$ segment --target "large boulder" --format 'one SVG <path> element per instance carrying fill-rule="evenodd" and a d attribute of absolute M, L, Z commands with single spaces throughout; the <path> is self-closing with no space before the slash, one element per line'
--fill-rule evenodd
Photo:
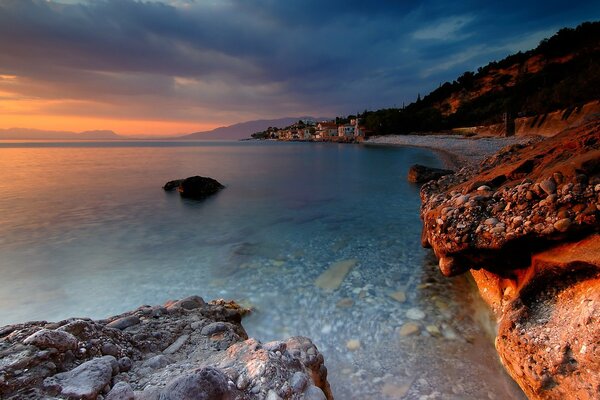
<path fill-rule="evenodd" d="M 206 303 L 200 296 L 192 296 L 176 301 L 169 301 L 161 306 L 142 306 L 135 310 L 99 321 L 71 319 L 55 323 L 35 322 L 0 327 L 0 399 L 40 398 L 95 399 L 102 395 L 106 400 L 210 399 L 326 399 L 332 398 L 323 357 L 308 338 L 295 337 L 283 342 L 261 343 L 254 339 L 249 339 L 241 323 L 241 317 L 249 311 L 230 301 L 218 300 Z"/>
<path fill-rule="evenodd" d="M 499 321 L 496 347 L 505 368 L 531 399 L 598 399 L 600 391 L 599 362 L 600 346 L 600 121 L 596 120 L 578 128 L 568 130 L 552 138 L 530 144 L 513 146 L 484 161 L 477 170 L 464 169 L 455 174 L 425 184 L 421 190 L 423 229 L 422 244 L 431 247 L 439 259 L 440 270 L 446 277 L 470 271 L 484 300 L 490 305 Z"/>
<path fill-rule="evenodd" d="M 179 184 L 178 189 L 181 196 L 187 198 L 202 199 L 214 194 L 225 187 L 223 185 L 214 179 L 208 177 L 194 176 L 185 179 Z"/>

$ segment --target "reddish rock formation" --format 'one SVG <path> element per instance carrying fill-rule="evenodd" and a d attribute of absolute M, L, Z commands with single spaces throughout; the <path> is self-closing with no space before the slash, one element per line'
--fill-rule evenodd
<path fill-rule="evenodd" d="M 507 370 L 531 399 L 600 399 L 600 234 L 600 121 L 596 120 L 578 128 L 565 131 L 551 139 L 538 140 L 527 146 L 513 146 L 484 161 L 477 171 L 463 169 L 457 173 L 426 184 L 422 189 L 423 244 L 433 248 L 443 274 L 449 276 L 471 271 L 482 296 L 494 311 L 500 323 L 495 346 Z"/>

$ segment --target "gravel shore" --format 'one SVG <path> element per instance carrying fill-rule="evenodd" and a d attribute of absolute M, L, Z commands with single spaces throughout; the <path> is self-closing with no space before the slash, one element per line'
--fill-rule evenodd
<path fill-rule="evenodd" d="M 485 158 L 495 153 L 503 147 L 520 143 L 524 143 L 530 141 L 532 137 L 521 136 L 517 137 L 503 137 L 467 138 L 462 136 L 435 134 L 433 135 L 393 135 L 372 137 L 365 142 L 365 145 L 391 145 L 425 147 L 434 150 L 440 153 L 447 167 L 456 168 L 468 165 L 478 164 Z"/>

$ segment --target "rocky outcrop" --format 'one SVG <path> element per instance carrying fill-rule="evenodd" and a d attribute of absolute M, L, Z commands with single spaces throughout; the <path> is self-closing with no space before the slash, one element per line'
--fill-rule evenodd
<path fill-rule="evenodd" d="M 178 301 L 171 301 L 162 306 L 143 306 L 134 311 L 104 320 L 70 319 L 56 323 L 34 322 L 0 327 L 0 398 L 11 399 L 63 398 L 68 399 L 96 399 L 102 396 L 106 399 L 175 400 L 184 399 L 332 399 L 323 357 L 308 338 L 293 337 L 283 341 L 264 343 L 248 338 L 240 322 L 245 310 L 234 303 L 221 300 L 206 303 L 201 297 L 194 296 Z"/>
<path fill-rule="evenodd" d="M 203 199 L 218 192 L 225 187 L 215 179 L 207 177 L 197 176 L 193 176 L 188 178 L 169 181 L 162 187 L 166 191 L 170 191 L 177 189 L 181 196 L 181 197 L 197 199 Z"/>
<path fill-rule="evenodd" d="M 432 180 L 436 180 L 446 175 L 453 174 L 455 171 L 444 169 L 434 168 L 416 164 L 411 166 L 408 173 L 408 181 L 412 183 L 424 183 L 428 182 Z"/>
<path fill-rule="evenodd" d="M 494 311 L 499 321 L 496 347 L 507 370 L 531 399 L 600 399 L 600 323 L 600 134 L 600 121 L 594 121 L 579 128 L 568 130 L 552 138 L 507 148 L 482 163 L 478 169 L 466 169 L 424 185 L 422 192 L 423 245 L 431 247 L 438 258 L 440 270 L 446 277 L 471 271 L 484 299 Z"/>

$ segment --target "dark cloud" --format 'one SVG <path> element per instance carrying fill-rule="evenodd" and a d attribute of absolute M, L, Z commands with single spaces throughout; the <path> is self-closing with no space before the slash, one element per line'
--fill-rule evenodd
<path fill-rule="evenodd" d="M 0 82 L 0 91 L 9 89 L 17 95 L 102 102 L 107 106 L 83 111 L 92 114 L 110 113 L 110 104 L 118 106 L 120 114 L 129 111 L 138 118 L 158 112 L 163 118 L 194 120 L 216 115 L 275 116 L 283 114 L 342 114 L 365 108 L 377 108 L 407 102 L 467 69 L 472 69 L 517 50 L 526 50 L 557 29 L 600 17 L 600 2 L 583 0 L 570 4 L 563 1 L 526 2 L 511 0 L 501 2 L 421 0 L 365 2 L 361 0 L 330 1 L 230 0 L 206 1 L 167 0 L 161 1 L 101 0 L 88 1 L 0 0 L 0 74 L 19 76 L 17 82 Z"/>

